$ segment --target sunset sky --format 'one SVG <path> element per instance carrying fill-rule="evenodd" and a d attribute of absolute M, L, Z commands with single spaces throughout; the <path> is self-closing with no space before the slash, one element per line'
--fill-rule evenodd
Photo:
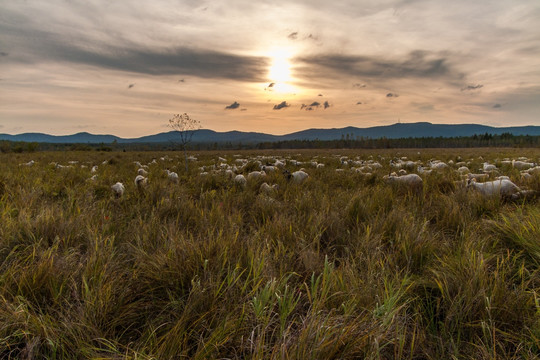
<path fill-rule="evenodd" d="M 540 0 L 445 0 L 295 0 L 291 1 L 261 0 L 165 0 L 143 1 L 79 0 L 0 0 L 0 133 L 42 132 L 60 135 L 86 131 L 91 133 L 135 137 L 168 131 L 167 123 L 174 113 L 187 113 L 201 121 L 202 127 L 219 131 L 239 130 L 282 134 L 309 128 L 362 127 L 392 124 L 398 122 L 477 123 L 495 126 L 540 125 Z"/>

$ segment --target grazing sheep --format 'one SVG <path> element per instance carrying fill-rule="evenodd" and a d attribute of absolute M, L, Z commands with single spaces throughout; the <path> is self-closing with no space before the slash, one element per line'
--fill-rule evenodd
<path fill-rule="evenodd" d="M 384 176 L 383 179 L 388 183 L 392 184 L 396 184 L 408 189 L 412 190 L 413 192 L 420 193 L 423 189 L 423 180 L 419 175 L 415 174 L 411 174 L 400 176 L 398 176 L 394 173 L 389 175 Z"/>
<path fill-rule="evenodd" d="M 148 172 L 144 169 L 143 168 L 139 168 L 137 174 L 140 175 L 144 176 L 148 176 Z"/>
<path fill-rule="evenodd" d="M 521 191 L 519 187 L 509 180 L 505 179 L 481 183 L 477 183 L 475 178 L 469 180 L 467 187 L 474 189 L 480 193 L 485 196 L 490 196 L 499 195 L 504 197 L 508 197 Z"/>
<path fill-rule="evenodd" d="M 137 175 L 134 181 L 135 185 L 139 188 L 146 186 L 147 182 L 147 178 L 141 175 Z"/>
<path fill-rule="evenodd" d="M 278 189 L 279 188 L 277 184 L 270 185 L 265 182 L 263 183 L 262 183 L 259 189 L 260 192 L 268 194 L 272 193 Z"/>
<path fill-rule="evenodd" d="M 247 180 L 244 175 L 240 174 L 238 176 L 237 174 L 235 178 L 234 179 L 234 183 L 241 186 L 245 186 L 247 184 Z"/>
<path fill-rule="evenodd" d="M 398 172 L 399 175 L 404 176 L 402 175 L 407 175 L 407 171 L 404 169 L 400 169 Z"/>
<path fill-rule="evenodd" d="M 483 171 L 486 172 L 497 171 L 497 167 L 495 165 L 484 162 L 483 165 Z"/>
<path fill-rule="evenodd" d="M 172 172 L 167 169 L 165 170 L 167 174 L 170 181 L 174 183 L 178 183 L 179 182 L 179 178 L 177 173 L 176 172 Z"/>
<path fill-rule="evenodd" d="M 256 180 L 261 178 L 265 176 L 267 176 L 266 175 L 265 171 L 253 171 L 249 173 L 247 177 L 248 180 Z"/>
<path fill-rule="evenodd" d="M 96 173 L 98 169 L 98 166 L 96 165 L 91 168 L 91 173 Z"/>
<path fill-rule="evenodd" d="M 457 169 L 457 171 L 461 174 L 463 174 L 470 173 L 470 172 L 469 168 L 465 166 L 462 166 Z"/>
<path fill-rule="evenodd" d="M 118 182 L 110 187 L 112 188 L 112 189 L 115 194 L 116 197 L 119 198 L 123 196 L 125 189 L 124 185 L 120 182 Z"/>
<path fill-rule="evenodd" d="M 531 162 L 518 161 L 514 160 L 512 162 L 512 166 L 517 169 L 520 170 L 525 170 L 536 167 L 535 166 L 535 164 Z"/>
<path fill-rule="evenodd" d="M 18 165 L 22 166 L 33 166 L 35 163 L 35 161 L 33 160 L 30 161 L 26 163 L 22 163 Z"/>
<path fill-rule="evenodd" d="M 443 170 L 449 167 L 448 166 L 446 163 L 439 161 L 435 161 L 430 163 L 430 168 L 436 170 Z"/>
<path fill-rule="evenodd" d="M 92 176 L 87 180 L 92 181 L 96 181 L 98 177 L 98 176 L 97 174 Z"/>
<path fill-rule="evenodd" d="M 234 176 L 234 171 L 230 169 L 226 169 L 224 173 L 227 178 L 232 179 L 233 179 L 235 175 Z"/>
<path fill-rule="evenodd" d="M 423 174 L 428 175 L 432 173 L 433 169 L 426 170 L 423 166 L 419 166 L 417 167 L 417 171 L 419 174 Z"/>
<path fill-rule="evenodd" d="M 291 174 L 288 170 L 284 170 L 284 174 L 288 180 L 290 180 L 294 183 L 299 184 L 305 181 L 309 176 L 307 173 L 302 170 L 296 171 Z"/>
<path fill-rule="evenodd" d="M 261 165 L 261 170 L 265 172 L 274 172 L 276 171 L 276 167 L 274 166 L 267 165 L 263 165 L 262 167 Z"/>
<path fill-rule="evenodd" d="M 466 175 L 469 180 L 470 180 L 474 178 L 477 180 L 486 179 L 489 177 L 489 174 L 477 174 L 469 173 Z"/>

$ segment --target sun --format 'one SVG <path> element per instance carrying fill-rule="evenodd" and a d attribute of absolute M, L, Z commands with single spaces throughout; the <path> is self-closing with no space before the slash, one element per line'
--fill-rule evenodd
<path fill-rule="evenodd" d="M 269 70 L 269 74 L 268 75 L 271 81 L 276 83 L 283 82 L 287 82 L 291 80 L 291 67 L 288 59 L 281 57 L 274 57 L 272 60 L 272 64 Z"/>
<path fill-rule="evenodd" d="M 291 72 L 292 66 L 290 60 L 291 56 L 290 52 L 284 49 L 275 49 L 268 54 L 271 59 L 271 63 L 268 72 L 268 79 L 272 85 L 272 91 L 280 93 L 293 93 L 297 91 L 291 83 L 293 79 Z"/>

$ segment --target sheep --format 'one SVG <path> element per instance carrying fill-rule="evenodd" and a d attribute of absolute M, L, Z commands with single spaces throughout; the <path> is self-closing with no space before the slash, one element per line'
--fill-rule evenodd
<path fill-rule="evenodd" d="M 176 172 L 172 172 L 167 169 L 165 170 L 170 181 L 174 183 L 178 183 L 179 182 L 179 178 L 177 173 Z"/>
<path fill-rule="evenodd" d="M 115 194 L 116 198 L 119 198 L 123 196 L 125 189 L 124 185 L 120 182 L 118 182 L 110 187 L 112 188 L 112 189 Z"/>
<path fill-rule="evenodd" d="M 467 185 L 468 188 L 472 188 L 480 193 L 485 196 L 490 196 L 499 195 L 505 197 L 509 197 L 521 191 L 519 187 L 509 180 L 505 179 L 481 183 L 477 183 L 475 178 L 470 179 Z"/>
<path fill-rule="evenodd" d="M 35 163 L 35 161 L 33 160 L 28 161 L 30 162 L 24 163 L 19 164 L 19 166 L 27 166 L 29 167 L 34 165 Z"/>
<path fill-rule="evenodd" d="M 244 175 L 240 174 L 238 176 L 237 174 L 235 178 L 234 179 L 234 183 L 241 186 L 245 186 L 247 184 L 247 180 Z"/>
<path fill-rule="evenodd" d="M 536 167 L 535 166 L 535 164 L 530 162 L 519 161 L 513 160 L 512 162 L 512 166 L 517 169 L 520 170 L 525 170 Z"/>
<path fill-rule="evenodd" d="M 248 174 L 247 179 L 250 180 L 254 180 L 259 179 L 265 176 L 266 176 L 266 174 L 264 170 L 260 171 L 253 171 Z"/>
<path fill-rule="evenodd" d="M 89 181 L 96 181 L 98 177 L 97 173 L 96 175 L 91 176 L 88 180 Z"/>
<path fill-rule="evenodd" d="M 147 182 L 147 178 L 141 175 L 137 175 L 135 178 L 134 182 L 135 184 L 138 188 L 142 188 L 142 187 L 146 186 Z"/>
<path fill-rule="evenodd" d="M 272 193 L 278 189 L 279 188 L 277 184 L 270 185 L 265 182 L 263 183 L 262 183 L 259 189 L 260 192 L 268 194 Z"/>
<path fill-rule="evenodd" d="M 144 169 L 143 168 L 139 168 L 137 172 L 138 175 L 145 176 L 145 177 L 148 176 L 148 172 Z"/>
<path fill-rule="evenodd" d="M 415 174 L 411 174 L 400 176 L 396 176 L 394 172 L 393 174 L 387 175 L 382 178 L 388 183 L 400 185 L 413 191 L 413 192 L 420 193 L 423 189 L 423 180 L 419 175 Z"/>
<path fill-rule="evenodd" d="M 438 161 L 431 162 L 430 165 L 431 169 L 438 170 L 443 170 L 449 167 L 448 166 L 446 163 L 436 160 Z"/>
<path fill-rule="evenodd" d="M 96 173 L 98 169 L 98 167 L 99 166 L 95 165 L 91 168 L 91 173 Z"/>
<path fill-rule="evenodd" d="M 428 175 L 432 173 L 433 169 L 426 170 L 423 166 L 419 166 L 417 167 L 417 171 L 419 174 L 423 174 Z"/>
<path fill-rule="evenodd" d="M 526 172 L 531 175 L 535 174 L 536 173 L 540 174 L 540 166 L 535 166 L 535 167 L 527 169 L 528 170 L 524 170 L 524 172 Z"/>
<path fill-rule="evenodd" d="M 272 172 L 276 171 L 276 167 L 274 166 L 267 165 L 263 165 L 262 167 L 261 165 L 261 170 L 267 172 Z"/>
<path fill-rule="evenodd" d="M 299 184 L 305 181 L 309 176 L 306 172 L 302 170 L 296 171 L 291 174 L 287 169 L 283 172 L 287 179 L 297 184 Z"/>
<path fill-rule="evenodd" d="M 402 175 L 407 175 L 407 171 L 404 169 L 400 169 L 398 172 L 399 175 L 404 176 Z"/>
<path fill-rule="evenodd" d="M 462 166 L 458 168 L 457 171 L 458 172 L 461 174 L 471 173 L 470 172 L 470 171 L 468 167 L 466 166 Z"/>
<path fill-rule="evenodd" d="M 489 176 L 489 174 L 477 174 L 469 173 L 466 175 L 469 180 L 470 180 L 474 178 L 478 180 L 485 179 L 487 179 Z"/>
<path fill-rule="evenodd" d="M 486 172 L 497 171 L 497 167 L 495 165 L 484 162 L 483 165 L 483 171 Z"/>
<path fill-rule="evenodd" d="M 233 179 L 235 175 L 234 176 L 234 171 L 230 169 L 226 169 L 224 173 L 227 178 L 232 179 Z"/>

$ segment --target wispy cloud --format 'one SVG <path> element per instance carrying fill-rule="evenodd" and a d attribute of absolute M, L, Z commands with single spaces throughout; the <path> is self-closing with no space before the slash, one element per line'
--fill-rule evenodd
<path fill-rule="evenodd" d="M 467 85 L 467 86 L 462 88 L 461 91 L 470 91 L 477 90 L 483 87 L 483 85 L 481 84 L 478 84 L 474 85 Z"/>
<path fill-rule="evenodd" d="M 302 76 L 313 76 L 314 71 L 320 76 L 325 76 L 332 77 L 336 74 L 369 78 L 388 79 L 409 77 L 416 78 L 432 78 L 443 77 L 462 78 L 464 75 L 453 68 L 446 57 L 424 51 L 417 50 L 412 52 L 403 60 L 394 60 L 383 57 L 334 54 L 323 54 L 315 56 L 303 57 L 296 58 L 297 63 L 304 65 Z M 363 84 L 359 83 L 352 86 L 356 87 L 364 87 Z"/>

